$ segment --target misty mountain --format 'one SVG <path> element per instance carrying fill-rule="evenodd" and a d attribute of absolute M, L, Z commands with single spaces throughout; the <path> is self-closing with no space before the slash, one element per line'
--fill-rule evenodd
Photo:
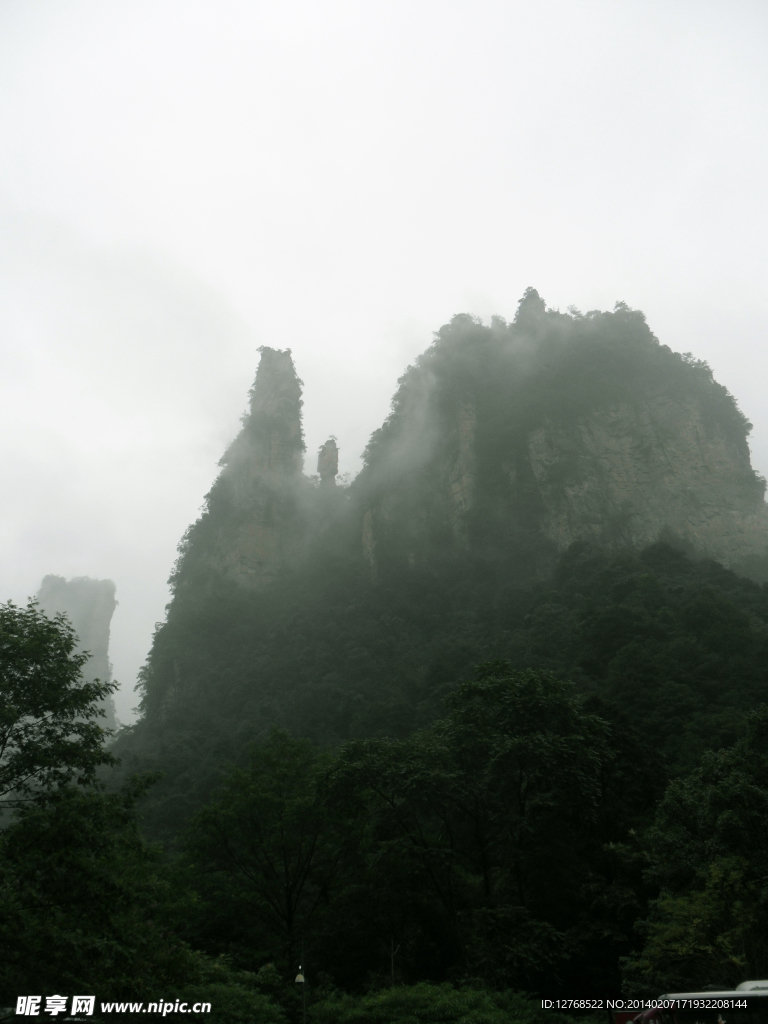
<path fill-rule="evenodd" d="M 348 486 L 337 486 L 335 440 L 320 450 L 318 477 L 302 473 L 301 385 L 290 352 L 264 348 L 241 431 L 227 450 L 202 514 L 181 540 L 166 623 L 159 625 L 142 678 L 142 719 L 117 744 L 126 764 L 161 767 L 167 774 L 155 797 L 165 835 L 200 803 L 224 765 L 276 725 L 324 745 L 373 736 L 404 737 L 441 715 L 444 699 L 479 663 L 501 658 L 517 668 L 545 668 L 575 681 L 582 692 L 609 702 L 619 715 L 641 716 L 669 765 L 683 764 L 737 735 L 747 709 L 768 696 L 764 654 L 768 629 L 768 597 L 760 583 L 768 541 L 765 483 L 751 468 L 747 441 L 750 425 L 706 364 L 659 344 L 640 313 L 619 302 L 613 312 L 549 311 L 535 290 L 528 289 L 511 324 L 495 317 L 489 327 L 463 314 L 439 330 L 431 347 L 403 374 L 387 421 L 370 437 L 361 474 Z"/>

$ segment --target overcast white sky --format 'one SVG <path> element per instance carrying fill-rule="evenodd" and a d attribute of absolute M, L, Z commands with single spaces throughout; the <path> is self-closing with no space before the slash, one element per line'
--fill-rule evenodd
<path fill-rule="evenodd" d="M 292 348 L 304 389 L 309 473 L 319 444 L 332 432 L 340 439 L 342 470 L 356 472 L 364 443 L 386 414 L 398 375 L 454 312 L 511 316 L 526 285 L 534 285 L 552 307 L 611 308 L 618 298 L 643 311 L 662 342 L 707 359 L 755 424 L 752 455 L 758 470 L 768 472 L 768 295 L 764 284 L 768 251 L 768 4 L 763 0 L 349 0 L 0 0 L 0 462 L 4 497 L 0 510 L 1 600 L 32 595 L 46 573 L 114 579 L 120 603 L 113 622 L 112 661 L 121 684 L 118 716 L 129 721 L 135 678 L 168 598 L 166 582 L 182 532 L 195 517 L 245 405 L 261 344 Z"/>

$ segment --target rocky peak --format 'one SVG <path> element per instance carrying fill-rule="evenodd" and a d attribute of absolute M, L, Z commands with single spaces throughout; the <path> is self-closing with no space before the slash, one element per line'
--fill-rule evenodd
<path fill-rule="evenodd" d="M 584 540 L 611 547 L 641 547 L 660 539 L 676 540 L 701 554 L 738 568 L 768 553 L 768 508 L 763 498 L 765 482 L 751 469 L 747 435 L 751 426 L 706 364 L 659 344 L 640 313 L 619 302 L 612 313 L 549 310 L 534 288 L 525 292 L 512 325 L 496 318 L 489 328 L 470 316 L 457 316 L 437 333 L 435 344 L 404 374 L 389 418 L 370 440 L 364 469 L 354 488 L 361 496 L 361 550 L 369 562 L 409 565 L 459 548 L 533 568 L 546 565 L 570 544 Z"/>
<path fill-rule="evenodd" d="M 78 637 L 77 651 L 89 651 L 90 659 L 83 667 L 83 676 L 90 681 L 98 678 L 102 682 L 110 682 L 112 677 L 112 667 L 109 660 L 109 644 L 111 619 L 117 604 L 115 597 L 115 584 L 110 580 L 98 580 L 85 577 L 80 577 L 69 580 L 57 575 L 46 575 L 43 580 L 36 598 L 41 609 L 50 617 L 62 612 L 68 617 Z M 114 728 L 116 723 L 114 703 L 111 694 L 99 704 L 106 715 L 101 724 L 108 728 Z"/>
<path fill-rule="evenodd" d="M 339 452 L 335 438 L 331 437 L 320 447 L 318 454 L 317 471 L 320 477 L 321 486 L 335 486 L 336 481 L 335 479 L 338 473 L 338 456 Z"/>
<path fill-rule="evenodd" d="M 249 393 L 250 401 L 249 410 L 243 418 L 242 430 L 221 459 L 220 464 L 229 470 L 228 476 L 237 479 L 240 484 L 260 479 L 296 476 L 300 474 L 304 449 L 301 415 L 302 404 L 301 384 L 294 367 L 290 351 L 262 347 L 260 360 L 254 384 Z"/>
<path fill-rule="evenodd" d="M 172 581 L 176 585 L 191 580 L 190 572 L 195 565 L 251 589 L 259 589 L 278 577 L 289 563 L 303 536 L 302 494 L 308 485 L 302 473 L 304 446 L 302 426 L 302 383 L 297 376 L 290 351 L 262 347 L 255 380 L 249 394 L 249 407 L 242 421 L 242 428 L 220 461 L 222 469 L 207 498 L 207 507 L 201 519 L 191 527 L 180 546 L 180 556 Z"/>

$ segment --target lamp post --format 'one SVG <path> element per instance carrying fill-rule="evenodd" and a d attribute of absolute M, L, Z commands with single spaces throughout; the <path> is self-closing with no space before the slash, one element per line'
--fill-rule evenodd
<path fill-rule="evenodd" d="M 304 974 L 302 972 L 302 966 L 299 964 L 299 969 L 294 982 L 302 985 L 302 1024 L 306 1024 L 306 986 Z"/>

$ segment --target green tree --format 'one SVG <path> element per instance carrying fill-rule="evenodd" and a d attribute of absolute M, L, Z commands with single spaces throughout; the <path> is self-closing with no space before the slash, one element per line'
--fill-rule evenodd
<path fill-rule="evenodd" d="M 670 784 L 645 842 L 649 880 L 661 890 L 642 926 L 646 942 L 641 952 L 626 962 L 626 983 L 633 991 L 690 990 L 709 984 L 735 985 L 747 977 L 761 977 L 768 973 L 768 757 L 768 707 L 763 706 L 749 715 L 746 735 L 730 748 L 706 754 L 698 768 Z"/>
<path fill-rule="evenodd" d="M 80 672 L 89 655 L 75 653 L 77 640 L 73 629 L 63 615 L 50 619 L 31 600 L 24 609 L 9 602 L 0 606 L 0 806 L 17 806 L 35 794 L 73 779 L 85 783 L 92 780 L 98 766 L 114 763 L 114 757 L 104 749 L 105 731 L 96 720 L 104 715 L 96 703 L 116 688 L 116 684 L 84 681 Z"/>
<path fill-rule="evenodd" d="M 190 912 L 195 899 L 181 874 L 171 871 L 159 849 L 147 845 L 139 833 L 135 807 L 154 779 L 130 779 L 119 792 L 107 793 L 94 781 L 98 767 L 117 763 L 104 746 L 105 730 L 100 727 L 98 701 L 115 688 L 113 684 L 83 681 L 81 670 L 89 655 L 75 653 L 76 636 L 63 615 L 49 620 L 32 601 L 23 610 L 10 603 L 0 607 L 0 799 L 13 813 L 0 832 L 0 1002 L 11 1006 L 20 992 L 96 992 L 99 999 L 158 999 L 158 989 L 167 997 L 216 1002 L 213 1021 L 284 1020 L 281 1010 L 256 989 L 255 977 L 236 973 L 190 948 L 179 936 L 179 921 Z"/>
<path fill-rule="evenodd" d="M 619 877 L 607 877 L 602 860 L 604 842 L 620 837 L 623 821 L 608 822 L 606 812 L 613 807 L 606 778 L 617 761 L 607 722 L 587 709 L 572 685 L 544 672 L 514 672 L 501 662 L 482 666 L 475 680 L 464 683 L 447 700 L 448 716 L 405 742 L 369 741 L 346 746 L 336 771 L 337 785 L 355 786 L 367 793 L 375 816 L 372 870 L 379 874 L 371 888 L 393 904 L 392 928 L 397 917 L 421 922 L 420 946 L 437 945 L 437 958 L 429 970 L 464 970 L 502 986 L 533 987 L 547 978 L 551 987 L 566 976 L 567 962 L 585 954 L 598 931 L 610 930 L 605 908 L 628 900 Z"/>
<path fill-rule="evenodd" d="M 162 871 L 160 853 L 146 846 L 138 833 L 134 803 L 147 787 L 147 781 L 134 783 L 115 795 L 84 787 L 63 787 L 20 808 L 13 823 L 0 833 L 0 986 L 7 999 L 19 991 L 97 991 L 104 996 L 139 997 L 152 986 L 195 976 L 194 954 L 172 934 L 173 909 L 177 899 Z"/>
<path fill-rule="evenodd" d="M 119 792 L 107 794 L 91 787 L 64 786 L 21 807 L 12 823 L 0 833 L 0 1001 L 12 1006 L 18 994 L 26 992 L 95 992 L 99 1000 L 157 1001 L 160 996 L 166 1000 L 206 1001 L 212 1004 L 211 1020 L 237 1024 L 242 1021 L 283 1022 L 283 1013 L 266 994 L 259 992 L 256 976 L 232 970 L 226 961 L 216 961 L 194 950 L 180 937 L 181 923 L 193 910 L 195 898 L 182 874 L 172 870 L 159 848 L 146 845 L 138 830 L 134 806 L 152 780 L 134 780 Z"/>
<path fill-rule="evenodd" d="M 193 865 L 195 883 L 205 901 L 202 930 L 198 933 L 203 944 L 232 951 L 252 963 L 276 961 L 285 973 L 295 969 L 300 961 L 302 942 L 310 941 L 316 921 L 326 906 L 345 854 L 354 844 L 355 826 L 335 813 L 324 782 L 329 760 L 308 742 L 293 740 L 286 734 L 275 730 L 264 745 L 251 748 L 248 768 L 229 770 L 218 797 L 196 816 L 187 835 L 187 851 Z"/>

